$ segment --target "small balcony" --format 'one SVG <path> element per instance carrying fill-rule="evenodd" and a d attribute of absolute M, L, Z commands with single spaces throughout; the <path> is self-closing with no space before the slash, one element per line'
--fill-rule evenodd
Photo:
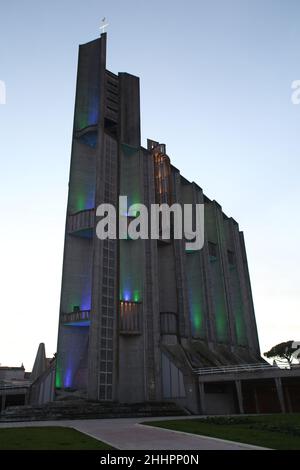
<path fill-rule="evenodd" d="M 95 211 L 94 209 L 89 209 L 73 213 L 75 214 L 68 215 L 67 224 L 67 230 L 68 234 L 79 237 L 86 238 L 92 238 L 93 234 L 94 223 Z"/>
<path fill-rule="evenodd" d="M 69 313 L 65 313 L 61 315 L 61 323 L 62 323 L 66 326 L 89 326 L 90 324 L 90 310 L 76 310 L 74 311 Z"/>
<path fill-rule="evenodd" d="M 98 140 L 98 130 L 97 125 L 92 125 L 76 131 L 74 137 L 81 143 L 88 146 L 89 147 L 94 150 L 97 146 Z"/>
<path fill-rule="evenodd" d="M 123 335 L 137 335 L 141 334 L 141 302 L 124 301 L 120 301 L 120 333 Z"/>

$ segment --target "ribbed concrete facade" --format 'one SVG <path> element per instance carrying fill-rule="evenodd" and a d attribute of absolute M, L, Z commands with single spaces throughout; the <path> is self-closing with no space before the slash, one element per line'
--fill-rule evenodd
<path fill-rule="evenodd" d="M 209 200 L 196 183 L 187 181 L 171 163 L 163 144 L 148 139 L 147 148 L 140 147 L 140 114 L 139 79 L 126 73 L 113 74 L 106 70 L 106 33 L 101 38 L 80 47 L 65 242 L 59 327 L 56 389 L 81 390 L 91 399 L 136 402 L 174 399 L 194 410 L 199 409 L 198 382 L 193 373 L 196 367 L 257 362 L 261 360 L 243 235 L 234 219 L 226 216 L 217 202 Z M 118 195 L 127 195 L 128 204 L 143 203 L 148 207 L 154 203 L 205 204 L 205 242 L 202 250 L 187 252 L 184 240 L 99 240 L 94 232 L 98 219 L 94 210 L 102 203 L 110 203 L 118 207 Z"/>

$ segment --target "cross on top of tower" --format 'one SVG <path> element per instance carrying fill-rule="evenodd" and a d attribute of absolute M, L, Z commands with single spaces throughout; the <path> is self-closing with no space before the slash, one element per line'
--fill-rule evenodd
<path fill-rule="evenodd" d="M 108 23 L 107 22 L 107 21 L 105 17 L 101 20 L 101 24 L 100 28 L 101 34 L 105 32 L 105 28 L 110 24 Z"/>

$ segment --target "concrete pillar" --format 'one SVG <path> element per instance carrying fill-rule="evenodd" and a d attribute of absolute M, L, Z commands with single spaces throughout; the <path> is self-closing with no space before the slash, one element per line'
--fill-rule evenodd
<path fill-rule="evenodd" d="M 292 413 L 293 411 L 292 403 L 291 401 L 289 387 L 287 387 L 285 388 L 286 404 L 286 409 L 287 407 L 286 411 Z"/>
<path fill-rule="evenodd" d="M 260 413 L 259 404 L 258 398 L 257 391 L 256 387 L 254 385 L 254 397 L 255 401 L 256 413 Z"/>
<path fill-rule="evenodd" d="M 281 410 L 282 413 L 285 413 L 286 411 L 284 396 L 282 386 L 282 382 L 280 377 L 276 377 L 275 380 L 276 388 Z"/>
<path fill-rule="evenodd" d="M 6 396 L 4 393 L 1 397 L 1 413 L 5 408 Z"/>
<path fill-rule="evenodd" d="M 241 381 L 236 379 L 235 384 L 237 394 L 238 402 L 239 412 L 240 414 L 244 414 L 243 398 L 242 391 Z"/>
<path fill-rule="evenodd" d="M 199 392 L 200 404 L 201 414 L 205 415 L 206 414 L 205 397 L 204 383 L 203 382 L 199 382 Z"/>

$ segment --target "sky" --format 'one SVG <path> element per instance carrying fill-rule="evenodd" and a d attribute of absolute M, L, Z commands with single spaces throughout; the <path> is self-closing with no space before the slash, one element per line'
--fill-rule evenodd
<path fill-rule="evenodd" d="M 65 219 L 73 118 L 78 45 L 98 38 L 101 19 L 105 16 L 109 21 L 107 68 L 115 73 L 126 72 L 139 76 L 141 88 L 142 144 L 149 138 L 165 143 L 172 162 L 188 180 L 197 182 L 209 198 L 217 200 L 226 214 L 237 220 L 245 237 L 260 342 L 262 353 L 278 342 L 300 339 L 300 251 L 297 247 L 300 235 L 299 205 L 300 195 L 300 106 L 291 102 L 291 82 L 300 79 L 300 2 L 296 0 L 118 0 L 111 1 L 80 0 L 0 0 L 0 80 L 6 84 L 6 105 L 0 105 L 0 209 L 1 213 L 0 256 L 1 321 L 0 325 L 0 364 L 14 366 L 24 363 L 27 370 L 31 370 L 39 342 L 45 342 L 47 355 L 51 357 L 56 349 Z"/>

